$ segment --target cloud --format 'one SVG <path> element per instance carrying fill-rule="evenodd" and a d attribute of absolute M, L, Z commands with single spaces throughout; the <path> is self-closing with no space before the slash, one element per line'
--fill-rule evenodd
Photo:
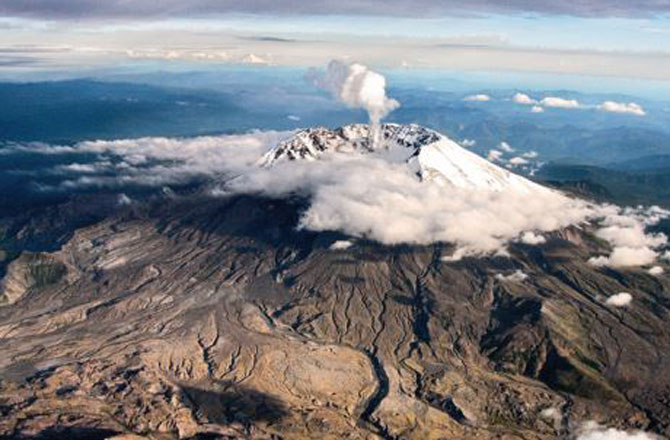
<path fill-rule="evenodd" d="M 65 190 L 82 188 L 119 187 L 134 185 L 159 186 L 189 182 L 197 177 L 211 177 L 237 175 L 254 166 L 260 157 L 279 142 L 293 135 L 294 131 L 268 131 L 237 135 L 207 136 L 192 138 L 171 138 L 153 137 L 107 141 L 88 141 L 79 143 L 73 146 L 63 146 L 42 144 L 9 146 L 4 149 L 6 154 L 12 151 L 30 152 L 48 155 L 79 153 L 95 153 L 104 159 L 85 164 L 75 163 L 56 167 L 56 172 L 73 174 L 55 189 Z M 116 160 L 112 166 L 112 159 Z"/>
<path fill-rule="evenodd" d="M 72 19 L 125 17 L 130 18 L 163 17 L 194 17 L 218 14 L 243 13 L 259 14 L 360 15 L 410 16 L 433 17 L 441 15 L 484 14 L 494 13 L 511 14 L 521 12 L 592 17 L 632 17 L 649 16 L 670 12 L 670 6 L 667 2 L 655 0 L 612 1 L 604 0 L 569 0 L 558 2 L 547 0 L 472 0 L 448 0 L 437 2 L 429 0 L 398 0 L 340 1 L 316 0 L 308 2 L 297 0 L 274 1 L 260 0 L 248 0 L 243 2 L 231 0 L 166 0 L 161 2 L 138 0 L 130 4 L 123 0 L 110 0 L 103 2 L 96 0 L 35 0 L 31 1 L 6 1 L 0 3 L 0 16 L 28 16 L 49 19 L 68 18 Z"/>
<path fill-rule="evenodd" d="M 516 167 L 525 165 L 530 164 L 528 160 L 520 156 L 518 156 L 511 158 L 507 163 L 513 167 Z"/>
<path fill-rule="evenodd" d="M 536 105 L 535 105 L 531 108 L 531 112 L 534 113 L 542 113 L 545 111 L 543 107 Z"/>
<path fill-rule="evenodd" d="M 37 64 L 43 61 L 39 58 L 31 56 L 0 56 L 0 67 L 22 67 Z"/>
<path fill-rule="evenodd" d="M 351 108 L 360 108 L 366 110 L 369 116 L 372 128 L 371 133 L 373 146 L 377 144 L 380 121 L 392 111 L 400 106 L 399 102 L 386 96 L 386 81 L 385 77 L 363 65 L 358 63 L 348 64 L 333 59 L 328 65 L 325 73 L 313 70 L 308 73 L 307 79 L 320 88 L 331 93 L 334 97 Z"/>
<path fill-rule="evenodd" d="M 577 100 L 571 99 L 566 99 L 558 97 L 544 97 L 540 102 L 543 106 L 548 107 L 560 108 L 569 109 L 579 108 L 580 104 Z"/>
<path fill-rule="evenodd" d="M 503 142 L 500 143 L 498 148 L 503 151 L 509 153 L 514 152 L 515 150 L 515 149 L 511 147 L 508 143 L 503 141 Z"/>
<path fill-rule="evenodd" d="M 616 247 L 608 257 L 604 256 L 594 257 L 588 260 L 589 263 L 596 266 L 610 266 L 614 267 L 635 266 L 651 264 L 656 260 L 657 253 L 651 249 L 645 247 L 641 248 L 623 247 Z"/>
<path fill-rule="evenodd" d="M 292 38 L 286 38 L 270 36 L 243 36 L 238 38 L 243 40 L 256 41 L 268 42 L 281 43 L 293 43 L 299 41 Z"/>
<path fill-rule="evenodd" d="M 193 60 L 216 61 L 233 61 L 229 53 L 221 50 L 198 50 L 176 49 L 130 49 L 125 51 L 126 56 L 132 59 L 161 60 L 171 61 L 176 60 Z"/>
<path fill-rule="evenodd" d="M 527 231 L 522 234 L 520 238 L 521 242 L 526 244 L 535 245 L 542 244 L 546 242 L 546 240 L 544 236 L 537 234 L 531 231 Z"/>
<path fill-rule="evenodd" d="M 663 233 L 646 233 L 645 227 L 656 223 L 662 219 L 670 217 L 670 212 L 655 206 L 646 209 L 642 208 L 628 208 L 607 214 L 601 222 L 601 228 L 596 232 L 597 236 L 609 242 L 614 247 L 612 252 L 608 257 L 602 256 L 592 258 L 588 261 L 595 266 L 634 266 L 651 264 L 658 258 L 659 254 L 655 249 L 663 247 L 667 244 L 668 240 Z"/>
<path fill-rule="evenodd" d="M 272 64 L 271 60 L 267 57 L 259 55 L 252 53 L 250 53 L 243 56 L 236 61 L 241 64 L 258 65 L 268 65 Z"/>
<path fill-rule="evenodd" d="M 530 159 L 533 159 L 538 157 L 538 153 L 535 151 L 529 151 L 522 154 L 522 157 Z"/>
<path fill-rule="evenodd" d="M 538 191 L 531 196 L 520 191 L 502 191 L 444 186 L 435 181 L 423 181 L 418 178 L 414 169 L 403 162 L 389 161 L 384 155 L 398 155 L 397 151 L 377 151 L 364 154 L 326 152 L 317 161 L 283 161 L 269 168 L 257 168 L 225 185 L 230 192 L 259 192 L 272 196 L 298 193 L 309 196 L 312 201 L 300 220 L 300 227 L 318 231 L 339 231 L 358 237 L 364 237 L 388 244 L 410 243 L 425 244 L 441 241 L 454 243 L 472 253 L 496 252 L 503 248 L 506 242 L 515 239 L 525 230 L 550 231 L 582 220 L 591 212 L 585 202 L 568 198 L 555 191 L 539 187 Z"/>
<path fill-rule="evenodd" d="M 645 116 L 646 114 L 645 110 L 641 106 L 637 104 L 632 102 L 628 103 L 609 101 L 605 101 L 597 108 L 605 112 L 620 113 L 626 113 L 635 115 L 640 116 Z"/>
<path fill-rule="evenodd" d="M 352 241 L 348 240 L 338 240 L 333 243 L 330 247 L 331 250 L 344 250 L 350 248 L 354 244 Z"/>
<path fill-rule="evenodd" d="M 130 197 L 123 193 L 119 195 L 117 201 L 118 205 L 121 206 L 126 206 L 130 205 L 134 202 L 133 201 Z"/>
<path fill-rule="evenodd" d="M 660 440 L 660 437 L 653 434 L 637 430 L 629 431 L 620 430 L 613 428 L 606 428 L 592 421 L 583 424 L 578 431 L 577 440 Z"/>
<path fill-rule="evenodd" d="M 613 245 L 613 253 L 591 259 L 592 264 L 627 265 L 644 265 L 652 263 L 667 240 L 662 234 L 646 234 L 645 228 L 670 214 L 659 207 L 629 209 L 598 205 L 565 196 L 557 191 L 535 185 L 532 191 L 498 191 L 493 189 L 449 186 L 440 181 L 420 178 L 412 161 L 406 162 L 408 150 L 399 146 L 364 152 L 325 151 L 314 161 L 284 161 L 269 167 L 260 167 L 259 162 L 265 153 L 280 142 L 295 135 L 292 131 L 279 132 L 269 131 L 239 135 L 207 136 L 192 138 L 144 138 L 109 141 L 88 141 L 67 147 L 38 144 L 29 146 L 9 145 L 7 151 L 31 151 L 49 155 L 78 152 L 96 154 L 96 160 L 90 164 L 74 163 L 56 170 L 61 173 L 68 169 L 66 179 L 56 189 L 64 190 L 105 187 L 121 190 L 129 185 L 163 186 L 191 182 L 195 179 L 206 179 L 216 196 L 244 193 L 280 197 L 300 194 L 310 201 L 300 220 L 298 227 L 316 231 L 338 231 L 354 237 L 364 237 L 386 244 L 427 244 L 439 241 L 457 244 L 457 257 L 475 254 L 501 252 L 510 240 L 540 245 L 544 233 L 588 221 L 595 222 L 600 237 Z M 511 174 L 507 170 L 496 168 L 496 173 Z"/>
<path fill-rule="evenodd" d="M 663 233 L 653 234 L 649 234 L 645 232 L 645 228 L 642 222 L 637 221 L 622 225 L 623 221 L 630 219 L 621 216 L 617 216 L 618 223 L 612 224 L 612 218 L 605 219 L 605 226 L 600 229 L 596 232 L 597 236 L 606 240 L 615 246 L 635 248 L 647 247 L 652 248 L 657 248 L 667 244 L 667 238 Z"/>
<path fill-rule="evenodd" d="M 522 93 L 516 93 L 512 98 L 514 102 L 519 104 L 526 105 L 530 105 L 537 104 L 536 100 L 531 98 L 529 95 Z"/>
<path fill-rule="evenodd" d="M 486 102 L 491 100 L 490 96 L 485 94 L 476 94 L 474 95 L 470 95 L 463 98 L 464 101 L 479 102 Z"/>
<path fill-rule="evenodd" d="M 658 275 L 660 275 L 664 273 L 664 269 L 660 266 L 652 266 L 648 271 L 649 274 L 657 276 Z"/>
<path fill-rule="evenodd" d="M 79 163 L 75 163 L 59 166 L 58 169 L 64 172 L 77 173 L 96 173 L 100 172 L 104 168 L 110 167 L 111 163 L 107 161 L 104 162 L 90 163 L 83 164 Z"/>
<path fill-rule="evenodd" d="M 488 154 L 487 156 L 487 160 L 494 162 L 500 161 L 503 155 L 504 154 L 500 151 L 495 149 L 491 149 Z"/>
<path fill-rule="evenodd" d="M 616 307 L 623 307 L 627 306 L 631 303 L 633 298 L 631 294 L 626 292 L 622 292 L 611 296 L 606 299 L 606 304 Z"/>
<path fill-rule="evenodd" d="M 461 146 L 468 148 L 473 147 L 477 144 L 476 140 L 470 139 L 463 139 L 460 143 Z"/>
<path fill-rule="evenodd" d="M 528 278 L 528 275 L 524 273 L 524 272 L 520 270 L 517 270 L 511 274 L 508 275 L 498 274 L 495 275 L 495 278 L 501 281 L 518 282 L 522 282 Z"/>

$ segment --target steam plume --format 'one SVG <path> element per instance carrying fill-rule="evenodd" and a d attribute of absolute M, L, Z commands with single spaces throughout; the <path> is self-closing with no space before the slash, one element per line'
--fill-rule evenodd
<path fill-rule="evenodd" d="M 370 121 L 370 140 L 373 148 L 379 145 L 380 135 L 380 121 L 393 110 L 399 107 L 399 102 L 386 96 L 386 80 L 384 76 L 361 64 L 348 64 L 334 60 L 329 63 L 325 72 L 311 71 L 307 78 L 316 86 L 331 93 L 333 97 L 351 108 L 361 108 L 367 111 Z"/>

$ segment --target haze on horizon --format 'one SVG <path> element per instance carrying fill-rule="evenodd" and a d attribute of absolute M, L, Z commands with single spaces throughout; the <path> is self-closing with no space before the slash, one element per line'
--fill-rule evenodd
<path fill-rule="evenodd" d="M 5 79 L 20 79 L 41 72 L 92 72 L 98 69 L 156 69 L 178 65 L 187 68 L 226 65 L 321 66 L 331 59 L 362 61 L 376 68 L 416 70 L 489 71 L 583 75 L 670 81 L 670 54 L 667 43 L 670 33 L 670 0 L 607 1 L 601 0 L 554 2 L 517 0 L 512 2 L 486 1 L 467 2 L 462 0 L 411 2 L 407 0 L 330 2 L 323 0 L 305 4 L 296 1 L 274 2 L 259 0 L 242 2 L 202 0 L 155 2 L 143 0 L 131 4 L 117 0 L 106 2 L 81 0 L 64 3 L 48 0 L 25 2 L 2 0 L 0 4 L 0 72 Z"/>

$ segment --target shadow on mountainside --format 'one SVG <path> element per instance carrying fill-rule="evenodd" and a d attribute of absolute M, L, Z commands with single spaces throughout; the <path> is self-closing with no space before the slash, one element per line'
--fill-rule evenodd
<path fill-rule="evenodd" d="M 24 435 L 20 434 L 5 436 L 0 436 L 0 440 L 61 440 L 65 439 L 72 440 L 104 440 L 121 433 L 110 429 L 100 428 L 52 426 L 45 429 L 34 435 Z"/>
<path fill-rule="evenodd" d="M 288 410 L 283 402 L 275 397 L 244 386 L 228 384 L 224 382 L 218 385 L 222 390 L 210 390 L 185 386 L 181 388 L 201 414 L 211 423 L 225 426 L 235 423 L 249 425 L 258 422 L 272 423 L 277 422 L 288 414 Z"/>

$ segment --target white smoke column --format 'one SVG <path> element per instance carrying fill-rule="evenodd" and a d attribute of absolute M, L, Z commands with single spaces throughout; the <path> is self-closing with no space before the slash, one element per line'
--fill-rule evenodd
<path fill-rule="evenodd" d="M 361 108 L 366 110 L 370 119 L 370 141 L 373 148 L 379 145 L 380 137 L 380 121 L 393 110 L 399 107 L 399 102 L 386 96 L 386 80 L 384 76 L 361 64 L 348 64 L 335 60 L 329 63 L 325 72 L 310 72 L 307 78 L 313 82 L 316 86 L 331 93 L 337 99 L 351 108 Z"/>

